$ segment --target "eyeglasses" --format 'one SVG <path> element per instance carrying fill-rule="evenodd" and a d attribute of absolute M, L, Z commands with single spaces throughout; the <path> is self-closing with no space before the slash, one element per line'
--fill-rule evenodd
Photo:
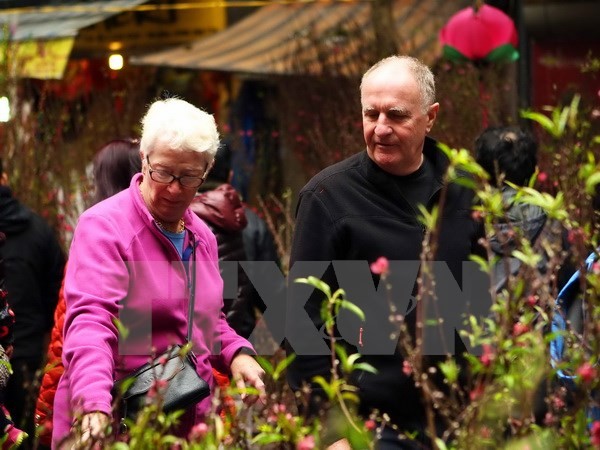
<path fill-rule="evenodd" d="M 147 157 L 147 161 L 149 169 L 150 178 L 154 181 L 158 183 L 165 184 L 170 184 L 177 179 L 181 186 L 191 188 L 197 188 L 202 185 L 205 180 L 205 175 L 201 177 L 193 176 L 176 176 L 166 171 L 160 170 L 156 170 L 152 169 L 148 155 Z"/>

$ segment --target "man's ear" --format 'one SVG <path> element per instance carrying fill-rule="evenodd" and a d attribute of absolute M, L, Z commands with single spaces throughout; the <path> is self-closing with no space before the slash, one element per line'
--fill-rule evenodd
<path fill-rule="evenodd" d="M 0 177 L 0 185 L 3 186 L 8 186 L 9 181 L 8 176 L 9 175 L 5 172 L 3 172 Z"/>
<path fill-rule="evenodd" d="M 440 104 L 436 102 L 429 107 L 427 114 L 428 118 L 427 132 L 428 134 L 431 130 L 435 122 L 439 108 Z"/>

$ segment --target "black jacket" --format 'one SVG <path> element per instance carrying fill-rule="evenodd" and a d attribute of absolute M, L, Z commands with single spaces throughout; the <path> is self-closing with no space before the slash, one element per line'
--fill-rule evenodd
<path fill-rule="evenodd" d="M 243 230 L 244 245 L 247 257 L 249 261 L 275 261 L 279 266 L 279 259 L 273 237 L 265 221 L 260 217 L 249 207 L 245 206 L 244 209 L 248 223 Z"/>
<path fill-rule="evenodd" d="M 382 170 L 363 151 L 320 172 L 301 190 L 297 210 L 296 225 L 291 254 L 290 266 L 299 261 L 356 260 L 371 263 L 383 255 L 391 261 L 420 261 L 424 229 L 417 218 L 417 212 L 403 196 L 393 176 Z M 397 351 L 394 355 L 364 355 L 361 361 L 372 364 L 378 371 L 377 375 L 364 372 L 356 374 L 355 382 L 359 388 L 360 410 L 365 415 L 375 408 L 390 415 L 391 419 L 403 429 L 424 430 L 425 420 L 420 393 L 411 378 L 403 373 L 403 359 Z M 462 281 L 462 261 L 468 261 L 471 253 L 486 254 L 476 241 L 483 236 L 483 227 L 472 220 L 471 215 L 473 192 L 456 184 L 450 184 L 446 192 L 440 234 L 435 261 L 445 261 L 458 284 Z M 328 376 L 330 369 L 330 356 L 297 355 L 288 371 L 288 381 L 295 391 L 305 382 L 309 383 L 315 375 Z M 434 166 L 435 185 L 427 206 L 429 210 L 440 201 L 447 160 L 432 139 L 426 138 L 424 156 Z M 323 295 L 317 292 L 310 297 L 305 308 L 318 329 L 321 325 L 320 312 Z M 369 311 L 363 311 L 367 316 L 363 339 L 368 339 L 373 329 L 387 324 L 368 323 Z M 338 286 L 333 270 L 329 269 L 322 278 L 335 290 Z M 302 333 L 297 329 L 291 331 L 299 322 L 288 316 L 288 335 Z M 414 321 L 414 313 L 406 316 L 407 322 Z"/>
<path fill-rule="evenodd" d="M 13 197 L 10 189 L 0 185 L 0 229 L 7 237 L 5 244 L 0 250 L 5 262 L 6 287 L 10 306 L 15 313 L 16 321 L 14 328 L 14 347 L 13 360 L 22 359 L 41 360 L 46 353 L 45 338 L 53 326 L 53 317 L 63 276 L 65 257 L 55 233 L 44 220 Z"/>

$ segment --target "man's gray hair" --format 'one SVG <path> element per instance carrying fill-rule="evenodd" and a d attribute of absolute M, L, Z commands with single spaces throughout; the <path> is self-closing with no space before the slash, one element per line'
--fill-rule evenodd
<path fill-rule="evenodd" d="M 435 101 L 435 78 L 430 68 L 417 58 L 405 55 L 394 55 L 385 58 L 377 62 L 366 71 L 362 77 L 360 87 L 360 91 L 362 92 L 364 82 L 367 77 L 379 68 L 392 64 L 403 64 L 409 69 L 417 82 L 420 90 L 423 103 L 424 112 L 427 112 L 429 108 Z"/>
<path fill-rule="evenodd" d="M 213 116 L 185 101 L 178 98 L 170 98 L 163 100 L 158 100 L 151 104 L 146 114 L 141 120 L 142 132 L 140 143 L 140 149 L 145 157 L 150 150 L 159 143 L 168 145 L 170 149 L 180 151 L 193 151 L 206 154 L 208 163 L 212 162 L 220 144 L 218 131 Z"/>

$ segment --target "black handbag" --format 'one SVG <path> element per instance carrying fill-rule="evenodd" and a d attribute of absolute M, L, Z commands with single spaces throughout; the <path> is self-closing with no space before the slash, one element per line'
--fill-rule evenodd
<path fill-rule="evenodd" d="M 141 409 L 145 406 L 147 395 L 152 388 L 156 389 L 156 395 L 162 399 L 162 410 L 167 413 L 177 410 L 185 409 L 196 404 L 210 394 L 210 388 L 207 382 L 196 373 L 196 359 L 191 350 L 186 353 L 181 345 L 174 345 L 148 363 L 143 365 L 127 376 L 115 382 L 113 389 L 113 398 L 119 398 L 120 417 L 134 420 Z M 195 293 L 195 251 L 192 249 L 192 260 L 194 264 L 191 275 L 191 280 L 188 315 L 187 342 L 191 342 Z M 190 267 L 186 260 L 186 268 Z"/>
<path fill-rule="evenodd" d="M 162 400 L 162 410 L 167 413 L 177 410 L 184 409 L 197 403 L 209 395 L 210 391 L 208 383 L 197 374 L 193 356 L 189 354 L 182 356 L 182 346 L 175 345 L 158 357 L 140 367 L 133 373 L 115 383 L 113 390 L 118 396 L 125 383 L 126 389 L 121 395 L 120 410 L 121 416 L 125 418 L 134 419 L 145 404 L 147 394 L 153 386 Z M 163 388 L 159 386 L 165 381 Z"/>

